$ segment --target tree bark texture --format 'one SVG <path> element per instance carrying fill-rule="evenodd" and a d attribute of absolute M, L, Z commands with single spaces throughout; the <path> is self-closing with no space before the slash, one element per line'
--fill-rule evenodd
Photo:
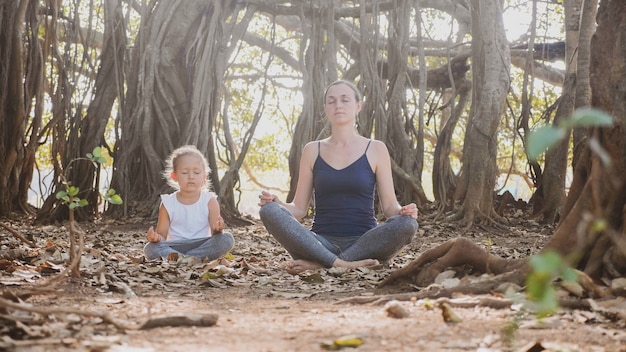
<path fill-rule="evenodd" d="M 2 158 L 0 165 L 0 216 L 6 216 L 16 210 L 24 212 L 27 208 L 24 196 L 19 191 L 23 189 L 21 176 L 23 171 L 28 169 L 25 134 L 27 122 L 26 102 L 30 99 L 25 99 L 24 78 L 24 61 L 25 56 L 22 38 L 25 34 L 26 17 L 29 4 L 28 0 L 15 1 L 11 0 L 1 0 L 0 5 L 0 85 L 5 88 L 0 91 L 0 128 L 2 135 L 0 142 L 0 154 Z M 30 166 L 32 173 L 32 162 Z"/>
<path fill-rule="evenodd" d="M 591 42 L 595 29 L 598 5 L 598 0 L 585 0 L 582 4 L 582 8 L 580 12 L 579 44 L 577 49 L 576 64 L 576 85 L 575 108 L 583 108 L 591 105 L 591 91 L 590 80 Z M 589 133 L 588 129 L 580 129 L 573 130 L 574 154 L 572 160 L 572 166 L 575 170 L 579 156 L 581 150 Z"/>
<path fill-rule="evenodd" d="M 493 205 L 493 196 L 496 178 L 496 155 L 497 149 L 496 134 L 504 108 L 505 98 L 509 88 L 510 53 L 504 30 L 501 3 L 497 0 L 472 0 L 472 61 L 473 75 L 472 104 L 465 137 L 463 153 L 463 163 L 456 198 L 462 201 L 462 208 L 455 218 L 460 218 L 469 226 L 477 220 L 483 221 L 490 220 L 495 213 Z"/>
<path fill-rule="evenodd" d="M 414 203 L 422 204 L 426 202 L 426 197 L 421 186 L 421 168 L 422 162 L 418 162 L 418 157 L 411 136 L 418 134 L 414 129 L 416 123 L 407 109 L 407 75 L 409 56 L 409 31 L 412 7 L 409 1 L 396 1 L 397 6 L 391 13 L 389 24 L 388 72 L 387 109 L 386 120 L 376 120 L 375 134 L 377 139 L 381 139 L 387 144 L 390 154 L 394 171 L 394 182 L 400 204 Z M 409 82 L 413 85 L 418 85 L 419 81 Z"/>
<path fill-rule="evenodd" d="M 566 202 L 564 211 L 565 215 L 547 247 L 555 249 L 567 255 L 573 263 L 595 279 L 606 274 L 611 277 L 620 276 L 626 273 L 626 252 L 624 228 L 626 197 L 626 188 L 623 175 L 626 171 L 626 92 L 626 23 L 626 3 L 622 1 L 601 1 L 597 16 L 597 28 L 591 43 L 590 82 L 592 94 L 591 105 L 606 112 L 615 118 L 615 125 L 609 128 L 594 128 L 590 136 L 591 141 L 585 143 L 576 166 L 571 189 Z M 610 157 L 610 164 L 600 158 L 604 152 Z"/>
<path fill-rule="evenodd" d="M 216 140 L 213 135 L 217 117 L 221 108 L 223 81 L 229 52 L 225 40 L 225 20 L 233 10 L 229 1 L 177 0 L 156 3 L 153 8 L 145 9 L 141 27 L 133 51 L 126 103 L 119 124 L 121 136 L 115 148 L 116 158 L 112 185 L 125 199 L 124 214 L 157 215 L 159 194 L 173 191 L 166 184 L 163 175 L 164 161 L 175 148 L 188 144 L 193 144 L 206 155 L 212 171 L 211 176 L 212 185 L 218 196 L 221 191 L 217 171 L 217 155 Z"/>
<path fill-rule="evenodd" d="M 336 50 L 333 33 L 334 25 L 334 7 L 332 2 L 319 1 L 318 11 L 313 11 L 310 18 L 301 18 L 302 23 L 309 23 L 310 25 L 302 25 L 303 34 L 300 46 L 301 55 L 299 59 L 303 75 L 303 82 L 302 86 L 303 102 L 302 112 L 297 120 L 291 145 L 289 155 L 290 186 L 287 201 L 291 201 L 295 195 L 296 187 L 298 181 L 299 167 L 302 151 L 306 143 L 326 136 L 331 131 L 325 130 L 324 101 L 324 90 L 326 85 L 338 78 L 331 65 L 336 57 Z"/>
<path fill-rule="evenodd" d="M 568 130 L 568 136 L 546 152 L 544 173 L 537 181 L 537 190 L 533 196 L 533 211 L 535 215 L 550 223 L 556 223 L 560 218 L 564 201 L 566 196 L 565 191 L 567 164 L 570 142 L 570 134 Z M 559 100 L 553 123 L 558 126 L 559 121 L 569 118 L 574 111 L 576 102 L 577 63 L 578 49 L 586 52 L 590 49 L 582 49 L 588 42 L 578 42 L 582 0 L 564 1 L 566 38 L 565 43 L 565 61 L 566 73 L 561 96 Z"/>
<path fill-rule="evenodd" d="M 68 119 L 69 129 L 78 133 L 71 133 L 67 140 L 63 139 L 59 142 L 67 145 L 63 150 L 62 160 L 64 166 L 62 170 L 67 181 L 81 190 L 80 198 L 88 200 L 89 204 L 84 207 L 76 208 L 74 214 L 77 221 L 84 221 L 94 217 L 97 213 L 100 206 L 100 166 L 86 159 L 87 153 L 91 153 L 95 147 L 102 146 L 111 150 L 105 141 L 104 134 L 116 99 L 123 101 L 124 85 L 124 65 L 127 45 L 124 20 L 120 0 L 106 0 L 104 4 L 105 12 L 104 40 L 99 69 L 96 75 L 93 91 L 93 99 L 88 106 L 84 117 L 78 113 Z M 69 216 L 67 206 L 62 204 L 55 196 L 58 190 L 63 190 L 65 186 L 57 182 L 55 189 L 45 201 L 38 214 L 37 222 L 47 223 L 66 220 Z"/>
<path fill-rule="evenodd" d="M 453 133 L 466 107 L 467 102 L 471 92 L 471 84 L 468 80 L 459 85 L 455 94 L 458 94 L 458 102 L 453 104 L 447 103 L 445 104 L 454 106 L 454 110 L 450 111 L 450 117 L 442 120 L 445 121 L 436 142 L 433 165 L 433 173 L 432 177 L 434 198 L 438 206 L 438 217 L 454 207 L 454 196 L 457 186 L 457 178 L 451 166 L 450 157 L 452 146 L 452 139 Z M 455 100 L 454 95 L 444 95 L 446 100 Z M 451 108 L 447 108 L 443 111 L 450 109 Z"/>

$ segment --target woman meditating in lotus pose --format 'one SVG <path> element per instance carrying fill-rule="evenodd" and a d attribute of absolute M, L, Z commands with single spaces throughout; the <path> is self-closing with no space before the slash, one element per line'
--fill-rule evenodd
<path fill-rule="evenodd" d="M 275 195 L 263 190 L 259 196 L 260 217 L 266 228 L 290 254 L 294 258 L 285 266 L 288 273 L 295 274 L 312 269 L 335 267 L 355 268 L 375 265 L 389 260 L 411 241 L 418 229 L 418 209 L 414 203 L 402 206 L 398 202 L 395 194 L 389 152 L 383 141 L 369 139 L 359 135 L 355 127 L 356 117 L 363 105 L 361 96 L 355 85 L 347 81 L 340 80 L 332 83 L 327 87 L 324 97 L 324 110 L 332 128 L 330 137 L 322 140 L 310 142 L 303 149 L 295 195 L 292 203 L 284 203 Z M 381 206 L 387 221 L 379 225 L 375 219 L 374 204 L 375 189 L 377 189 Z M 307 214 L 312 194 L 315 207 L 313 223 L 310 230 L 298 221 Z"/>

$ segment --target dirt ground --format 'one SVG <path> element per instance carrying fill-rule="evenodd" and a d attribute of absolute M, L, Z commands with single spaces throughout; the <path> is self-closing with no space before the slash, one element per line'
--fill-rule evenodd
<path fill-rule="evenodd" d="M 45 284 L 61 272 L 67 259 L 68 233 L 64 226 L 36 227 L 20 221 L 1 221 L 37 245 L 33 249 L 7 231 L 0 229 L 0 284 L 3 298 L 0 305 L 0 350 L 17 351 L 316 351 L 332 350 L 363 351 L 607 351 L 626 351 L 626 332 L 623 321 L 591 310 L 564 309 L 540 321 L 520 304 L 505 304 L 497 309 L 481 303 L 482 299 L 506 301 L 511 298 L 496 293 L 483 297 L 462 294 L 446 299 L 411 299 L 409 293 L 401 298 L 384 295 L 376 286 L 391 272 L 413 260 L 423 251 L 458 236 L 469 238 L 498 255 L 509 258 L 523 258 L 537 253 L 547 241 L 554 228 L 513 216 L 507 231 L 496 231 L 477 227 L 466 232 L 452 225 L 433 221 L 422 215 L 419 236 L 386 268 L 346 270 L 326 269 L 292 276 L 279 268 L 289 257 L 259 224 L 229 229 L 236 237 L 236 247 L 221 261 L 205 262 L 182 257 L 178 262 L 145 262 L 141 254 L 147 225 L 138 221 L 122 223 L 101 222 L 80 225 L 86 233 L 80 278 L 63 280 L 55 285 Z M 218 318 L 212 326 L 181 326 L 180 316 Z M 140 329 L 143 322 L 163 316 L 166 326 Z M 440 303 L 445 301 L 458 322 L 446 322 Z M 397 309 L 407 314 L 402 318 L 392 316 Z M 455 279 L 451 278 L 438 285 L 452 285 Z M 415 287 L 414 292 L 439 287 L 434 285 L 428 288 Z"/>

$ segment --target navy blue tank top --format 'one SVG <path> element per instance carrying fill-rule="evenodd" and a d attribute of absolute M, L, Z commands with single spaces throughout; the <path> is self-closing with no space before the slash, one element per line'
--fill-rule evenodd
<path fill-rule="evenodd" d="M 378 225 L 374 215 L 374 195 L 376 178 L 367 159 L 366 154 L 370 141 L 365 151 L 361 157 L 345 168 L 337 170 L 324 161 L 319 152 L 320 145 L 318 142 L 318 155 L 313 167 L 313 178 L 315 209 L 315 214 L 311 230 L 319 235 L 342 236 L 359 236 Z"/>

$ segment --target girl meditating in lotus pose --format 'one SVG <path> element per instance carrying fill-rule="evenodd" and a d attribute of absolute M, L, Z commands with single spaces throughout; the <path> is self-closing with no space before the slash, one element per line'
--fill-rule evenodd
<path fill-rule="evenodd" d="M 305 144 L 300 162 L 299 176 L 293 201 L 289 203 L 281 202 L 276 195 L 263 191 L 259 194 L 260 217 L 265 227 L 289 253 L 294 258 L 285 267 L 290 274 L 297 274 L 310 269 L 337 267 L 355 268 L 375 265 L 389 260 L 411 241 L 418 229 L 418 209 L 414 203 L 402 206 L 398 202 L 395 194 L 389 152 L 383 141 L 369 139 L 359 135 L 355 127 L 356 117 L 362 106 L 361 96 L 355 85 L 347 81 L 340 80 L 329 84 L 324 95 L 324 110 L 332 128 L 330 137 Z M 375 219 L 374 204 L 375 189 L 377 189 L 381 206 L 387 221 L 379 225 Z M 315 207 L 312 228 L 308 229 L 298 221 L 307 214 L 312 194 Z"/>
<path fill-rule="evenodd" d="M 173 261 L 177 260 L 179 255 L 192 256 L 209 260 L 217 259 L 225 255 L 234 245 L 234 237 L 229 233 L 224 231 L 224 222 L 220 214 L 220 209 L 216 194 L 209 190 L 207 177 L 210 170 L 206 158 L 195 146 L 187 145 L 174 150 L 166 161 L 166 168 L 163 173 L 169 183 L 176 191 L 170 194 L 161 195 L 161 202 L 156 230 L 152 227 L 148 228 L 147 236 L 148 242 L 144 248 L 145 257 L 149 260 L 153 260 L 161 258 Z"/>

